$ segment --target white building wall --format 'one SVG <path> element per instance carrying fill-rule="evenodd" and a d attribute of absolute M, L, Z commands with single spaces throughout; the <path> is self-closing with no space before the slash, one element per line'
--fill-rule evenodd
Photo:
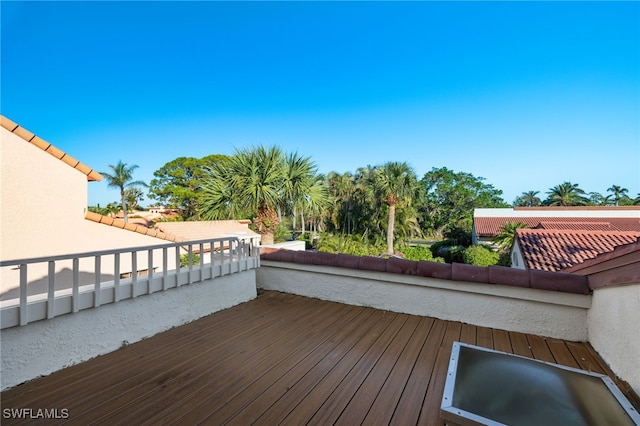
<path fill-rule="evenodd" d="M 592 305 L 588 315 L 588 321 L 589 341 L 596 350 L 605 360 L 617 375 L 630 384 L 636 393 L 640 394 L 640 283 L 636 284 L 617 287 L 607 287 L 594 290 Z"/>
<path fill-rule="evenodd" d="M 0 259 L 4 260 L 47 255 L 58 253 L 58 245 L 70 243 L 80 236 L 80 232 L 69 232 L 78 223 L 84 221 L 85 210 L 87 206 L 87 176 L 18 136 L 0 126 L 0 231 L 2 235 L 0 250 Z"/>

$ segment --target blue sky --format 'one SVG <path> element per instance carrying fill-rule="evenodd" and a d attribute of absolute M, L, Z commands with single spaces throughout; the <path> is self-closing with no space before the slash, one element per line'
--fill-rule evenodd
<path fill-rule="evenodd" d="M 588 192 L 604 193 L 613 183 L 627 188 L 633 197 L 640 192 L 640 2 L 66 2 L 1 2 L 1 113 L 98 171 L 105 171 L 119 160 L 139 166 L 134 178 L 150 182 L 154 171 L 179 156 L 200 157 L 211 154 L 232 154 L 236 148 L 274 144 L 313 158 L 321 172 L 344 172 L 389 161 L 407 161 L 420 177 L 436 166 L 474 174 L 502 191 L 507 203 L 526 190 L 538 190 L 543 199 L 548 188 L 569 180 Z M 118 192 L 103 182 L 89 184 L 89 205 L 117 200 Z"/>

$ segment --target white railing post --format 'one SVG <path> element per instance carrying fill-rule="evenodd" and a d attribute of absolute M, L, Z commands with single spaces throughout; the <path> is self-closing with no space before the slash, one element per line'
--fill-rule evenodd
<path fill-rule="evenodd" d="M 136 250 L 131 252 L 132 256 L 131 262 L 132 266 L 131 277 L 132 295 L 132 298 L 136 298 L 137 273 L 137 254 Z"/>
<path fill-rule="evenodd" d="M 188 285 L 192 284 L 192 280 L 193 262 L 193 246 L 192 244 L 188 244 Z"/>
<path fill-rule="evenodd" d="M 120 252 L 115 252 L 114 255 L 114 302 L 118 302 L 120 299 Z"/>
<path fill-rule="evenodd" d="M 73 277 L 72 282 L 72 312 L 76 314 L 79 310 L 79 257 L 74 257 L 72 261 L 73 267 L 72 266 L 73 271 L 72 273 Z"/>
<path fill-rule="evenodd" d="M 152 287 L 153 269 L 153 250 L 148 250 L 148 267 L 147 271 L 148 281 L 148 294 L 149 294 L 153 293 Z"/>
<path fill-rule="evenodd" d="M 162 289 L 164 292 L 167 288 L 168 263 L 168 248 L 163 246 L 162 251 L 162 262 L 163 266 L 162 285 Z M 177 265 L 178 270 L 179 269 L 179 265 Z"/>
<path fill-rule="evenodd" d="M 55 312 L 55 305 L 54 307 L 55 299 L 55 261 L 48 261 L 48 287 L 47 310 L 47 319 L 51 319 L 54 318 Z"/>
<path fill-rule="evenodd" d="M 20 264 L 20 296 L 20 303 L 19 318 L 21 326 L 28 324 L 27 299 L 27 264 Z"/>
<path fill-rule="evenodd" d="M 95 258 L 95 267 L 94 271 L 95 275 L 94 298 L 94 307 L 99 307 L 101 303 L 101 256 L 97 255 Z"/>

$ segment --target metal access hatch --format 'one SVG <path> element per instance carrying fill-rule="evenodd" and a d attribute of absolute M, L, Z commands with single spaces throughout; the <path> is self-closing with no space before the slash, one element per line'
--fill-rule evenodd
<path fill-rule="evenodd" d="M 607 376 L 483 348 L 454 341 L 441 407 L 441 416 L 448 425 L 504 425 L 521 426 L 614 425 L 640 425 L 640 414 Z"/>

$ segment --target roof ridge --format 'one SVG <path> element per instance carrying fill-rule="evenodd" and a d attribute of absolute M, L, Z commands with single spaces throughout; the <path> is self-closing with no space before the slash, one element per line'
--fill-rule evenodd
<path fill-rule="evenodd" d="M 640 236 L 640 231 L 631 231 L 609 230 L 583 230 L 561 229 L 552 229 L 530 228 L 518 228 L 515 232 L 524 233 L 534 233 L 551 234 L 555 233 L 566 234 L 578 234 L 582 235 L 586 234 L 607 235 L 623 235 Z"/>
<path fill-rule="evenodd" d="M 85 215 L 85 219 L 98 223 L 126 230 L 172 242 L 182 242 L 182 239 L 170 233 L 140 225 L 129 223 L 93 212 L 88 211 Z"/>
<path fill-rule="evenodd" d="M 0 125 L 7 130 L 24 140 L 30 143 L 86 175 L 89 181 L 99 181 L 102 179 L 102 175 L 56 147 L 50 143 L 9 119 L 5 115 L 0 115 Z"/>

